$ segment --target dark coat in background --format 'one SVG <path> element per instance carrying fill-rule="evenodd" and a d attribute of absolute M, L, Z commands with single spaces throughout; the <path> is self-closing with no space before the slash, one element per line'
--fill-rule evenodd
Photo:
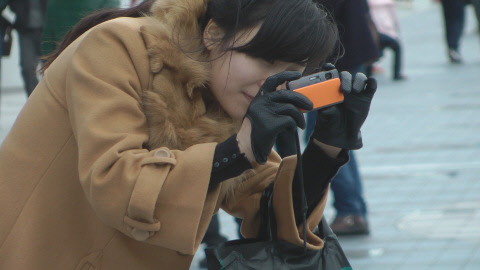
<path fill-rule="evenodd" d="M 335 22 L 337 23 L 344 53 L 343 57 L 336 61 L 335 65 L 339 71 L 356 69 L 359 65 L 369 64 L 377 60 L 381 54 L 376 39 L 376 31 L 369 15 L 368 6 L 365 0 L 315 0 L 319 3 L 334 16 Z"/>
<path fill-rule="evenodd" d="M 27 28 L 43 28 L 44 22 L 44 17 L 46 13 L 48 0 L 34 0 L 38 2 L 40 8 L 39 12 L 41 15 L 38 19 L 38 21 L 32 21 L 33 18 L 30 13 L 32 9 L 30 6 L 32 5 L 32 0 L 13 0 L 8 3 L 11 10 L 16 14 L 16 18 L 14 23 L 14 27 L 19 31 L 21 31 Z"/>

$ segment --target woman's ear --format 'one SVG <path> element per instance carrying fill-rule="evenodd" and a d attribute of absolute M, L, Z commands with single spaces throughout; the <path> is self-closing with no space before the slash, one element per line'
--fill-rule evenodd
<path fill-rule="evenodd" d="M 223 38 L 224 34 L 224 30 L 219 27 L 212 19 L 210 19 L 203 33 L 203 41 L 204 45 L 209 51 L 213 50 L 216 45 L 215 43 L 216 43 Z"/>

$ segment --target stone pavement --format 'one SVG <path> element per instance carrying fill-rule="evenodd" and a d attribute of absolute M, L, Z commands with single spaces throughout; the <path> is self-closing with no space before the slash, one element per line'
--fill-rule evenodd
<path fill-rule="evenodd" d="M 452 65 L 448 63 L 444 42 L 440 7 L 429 0 L 414 1 L 411 8 L 399 7 L 399 11 L 405 55 L 405 70 L 408 80 L 403 82 L 390 81 L 390 53 L 386 53 L 381 62 L 384 72 L 378 75 L 379 89 L 374 100 L 369 118 L 363 129 L 365 147 L 357 152 L 368 207 L 371 232 L 370 236 L 341 237 L 340 241 L 354 269 L 363 270 L 390 269 L 398 270 L 403 269 L 419 270 L 424 269 L 480 269 L 480 134 L 480 60 L 480 39 L 474 31 L 476 23 L 469 6 L 466 32 L 464 37 L 461 50 L 465 58 L 464 65 Z M 4 137 L 26 99 L 23 90 L 17 86 L 2 88 L 0 119 L 0 141 Z M 236 234 L 236 225 L 231 217 L 221 212 L 222 233 L 233 239 Z M 191 269 L 198 269 L 198 261 L 203 258 L 203 249 L 198 250 Z M 325 215 L 330 220 L 334 218 L 335 213 L 329 200 Z M 12 67 L 2 65 L 4 69 L 15 71 Z"/>

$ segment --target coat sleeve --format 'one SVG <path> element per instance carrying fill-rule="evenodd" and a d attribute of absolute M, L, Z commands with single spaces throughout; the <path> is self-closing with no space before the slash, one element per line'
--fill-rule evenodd
<path fill-rule="evenodd" d="M 195 145 L 183 151 L 163 148 L 148 150 L 143 147 L 148 141 L 148 133 L 146 119 L 141 107 L 141 91 L 149 86 L 150 75 L 148 57 L 143 41 L 133 19 L 116 19 L 93 28 L 73 44 L 74 52 L 68 67 L 66 82 L 66 99 L 71 124 L 78 146 L 78 165 L 80 182 L 93 209 L 104 223 L 137 240 L 169 248 L 187 254 L 194 254 L 199 237 L 197 233 L 207 195 L 207 191 L 214 151 L 216 144 L 212 143 Z"/>
<path fill-rule="evenodd" d="M 306 221 L 305 232 L 303 230 L 303 224 L 296 225 L 293 206 L 292 187 L 297 162 L 297 158 L 294 154 L 293 156 L 284 157 L 281 164 L 276 177 L 273 192 L 273 206 L 277 224 L 277 235 L 279 239 L 295 244 L 299 246 L 303 246 L 304 239 L 306 238 L 307 248 L 317 250 L 323 248 L 323 240 L 313 232 L 320 222 L 324 211 L 328 194 L 329 186 L 327 186 L 323 196 L 319 203 L 315 206 Z"/>
<path fill-rule="evenodd" d="M 257 237 L 260 223 L 259 209 L 262 191 L 272 183 L 274 183 L 273 194 L 273 206 L 277 223 L 277 233 L 278 239 L 292 243 L 299 246 L 303 246 L 303 240 L 306 236 L 307 248 L 312 249 L 322 249 L 324 244 L 321 238 L 316 235 L 313 232 L 320 222 L 325 208 L 328 192 L 328 187 L 319 203 L 316 205 L 306 221 L 306 232 L 303 231 L 303 224 L 296 225 L 293 206 L 292 187 L 297 161 L 296 156 L 289 156 L 282 159 L 274 152 L 265 165 L 259 166 L 253 169 L 258 173 L 252 175 L 238 186 L 232 193 L 228 194 L 222 206 L 225 211 L 242 219 L 241 231 L 242 235 L 248 238 L 252 238 Z"/>

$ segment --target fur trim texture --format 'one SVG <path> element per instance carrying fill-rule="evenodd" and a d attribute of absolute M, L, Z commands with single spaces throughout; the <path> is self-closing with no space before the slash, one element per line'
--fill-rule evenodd
<path fill-rule="evenodd" d="M 144 90 L 143 105 L 149 127 L 149 148 L 153 149 L 163 146 L 170 148 L 183 150 L 194 144 L 210 142 L 221 142 L 237 131 L 238 123 L 233 122 L 212 96 L 207 86 L 210 67 L 202 40 L 202 34 L 198 19 L 205 13 L 208 0 L 157 0 L 152 7 L 151 19 L 156 21 L 146 26 L 142 27 L 141 32 L 149 54 L 151 71 L 154 75 L 151 89 Z"/>

